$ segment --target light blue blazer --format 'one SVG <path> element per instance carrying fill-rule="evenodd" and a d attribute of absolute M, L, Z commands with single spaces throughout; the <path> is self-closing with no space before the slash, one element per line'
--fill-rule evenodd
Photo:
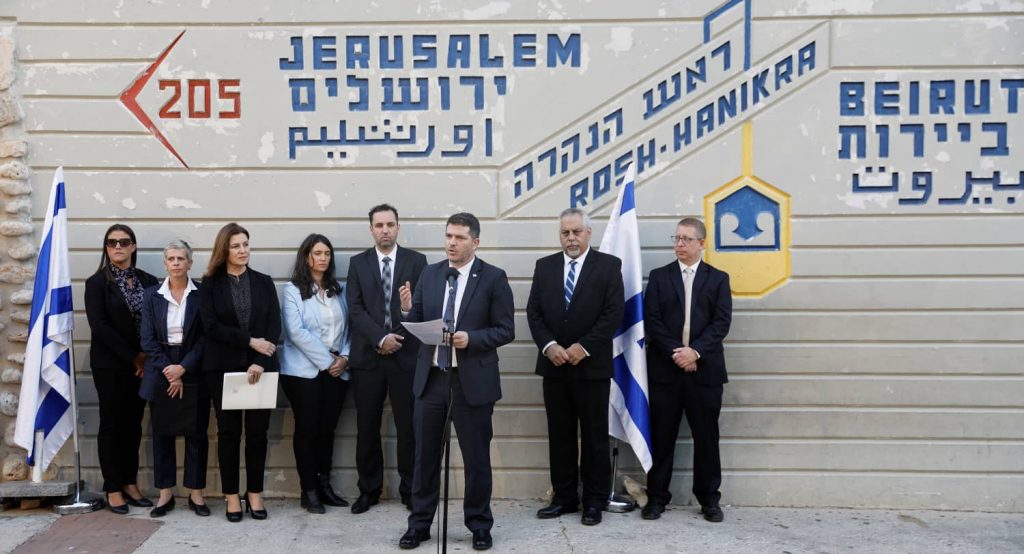
<path fill-rule="evenodd" d="M 333 363 L 333 356 L 329 350 L 336 350 L 343 356 L 349 356 L 351 341 L 348 320 L 348 311 L 344 285 L 341 285 L 341 293 L 335 296 L 340 305 L 344 320 L 341 337 L 338 343 L 329 348 L 325 346 L 320 338 L 321 324 L 315 296 L 302 301 L 299 288 L 290 282 L 284 286 L 282 298 L 282 312 L 284 335 L 283 353 L 280 359 L 281 374 L 304 378 L 314 378 Z M 351 378 L 347 370 L 341 377 L 345 381 Z"/>

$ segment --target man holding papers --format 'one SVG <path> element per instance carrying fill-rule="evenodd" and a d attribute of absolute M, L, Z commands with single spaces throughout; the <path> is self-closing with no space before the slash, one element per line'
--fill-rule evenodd
<path fill-rule="evenodd" d="M 489 447 L 492 436 L 492 418 L 494 403 L 501 398 L 497 348 L 514 340 L 513 295 L 504 271 L 475 257 L 479 241 L 480 225 L 476 217 L 468 213 L 458 213 L 448 219 L 444 236 L 447 260 L 426 266 L 413 293 L 403 285 L 400 291 L 402 309 L 411 323 L 441 319 L 449 323 L 453 331 L 454 358 L 449 368 L 449 347 L 420 346 L 413 386 L 415 399 L 414 412 L 415 458 L 412 494 L 412 512 L 408 521 L 408 530 L 398 543 L 402 549 L 415 548 L 430 537 L 429 530 L 438 505 L 444 429 L 450 387 L 452 416 L 465 466 L 464 522 L 472 532 L 474 549 L 483 550 L 491 548 L 493 519 L 489 504 L 492 487 Z"/>

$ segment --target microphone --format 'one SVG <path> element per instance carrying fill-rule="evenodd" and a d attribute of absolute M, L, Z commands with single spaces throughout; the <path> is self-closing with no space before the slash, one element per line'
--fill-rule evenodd
<path fill-rule="evenodd" d="M 447 269 L 446 277 L 449 288 L 454 287 L 455 282 L 458 278 L 460 274 L 458 270 L 452 266 Z"/>
<path fill-rule="evenodd" d="M 452 267 L 448 267 L 446 274 L 447 285 L 449 294 L 455 294 L 455 289 L 456 283 L 459 276 L 459 272 L 456 268 Z M 449 333 L 454 333 L 454 329 L 450 327 L 450 322 L 447 331 Z"/>

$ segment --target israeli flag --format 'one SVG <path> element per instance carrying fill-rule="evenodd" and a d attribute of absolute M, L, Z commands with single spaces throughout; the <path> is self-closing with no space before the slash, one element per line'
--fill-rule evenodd
<path fill-rule="evenodd" d="M 44 471 L 72 432 L 74 427 L 71 392 L 72 366 L 70 350 L 72 346 L 73 314 L 67 239 L 67 216 L 63 170 L 62 166 L 56 170 L 51 188 L 49 208 L 46 213 L 33 290 L 28 339 L 16 426 L 15 443 L 28 451 L 28 465 L 40 464 Z M 43 431 L 44 436 L 39 460 L 34 459 L 34 442 L 37 429 Z"/>
<path fill-rule="evenodd" d="M 625 300 L 623 320 L 613 340 L 613 381 L 610 392 L 609 423 L 610 435 L 631 445 L 645 472 L 652 467 L 651 441 L 647 370 L 644 346 L 645 340 L 642 291 L 643 287 L 638 224 L 635 199 L 635 165 L 631 165 L 622 184 L 599 250 L 617 256 L 622 260 Z"/>

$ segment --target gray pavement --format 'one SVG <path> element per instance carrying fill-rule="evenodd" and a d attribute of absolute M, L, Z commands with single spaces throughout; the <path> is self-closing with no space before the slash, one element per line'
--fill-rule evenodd
<path fill-rule="evenodd" d="M 537 520 L 534 515 L 541 501 L 495 501 L 494 552 L 722 552 L 751 553 L 1024 553 L 1024 514 L 896 510 L 862 510 L 819 508 L 767 508 L 725 507 L 725 523 L 706 523 L 693 506 L 671 506 L 659 521 L 643 521 L 638 514 L 605 514 L 604 523 L 595 527 L 582 527 L 577 513 L 554 520 Z M 319 551 L 346 552 L 398 552 L 397 543 L 406 527 L 406 510 L 395 501 L 386 502 L 357 517 L 346 509 L 330 509 L 326 515 L 308 515 L 292 500 L 273 500 L 266 502 L 271 517 L 266 521 L 245 520 L 236 524 L 227 523 L 221 514 L 224 502 L 211 498 L 212 517 L 201 519 L 182 507 L 184 499 L 179 499 L 178 508 L 162 520 L 163 525 L 138 549 L 137 553 L 196 552 L 294 553 Z M 0 552 L 9 552 L 37 533 L 44 531 L 58 517 L 42 510 L 0 512 Z M 462 524 L 461 504 L 456 503 L 451 511 L 448 546 L 451 552 L 471 552 L 471 536 Z M 422 544 L 417 552 L 435 552 L 435 541 Z M 148 510 L 133 508 L 130 517 L 148 518 Z"/>

